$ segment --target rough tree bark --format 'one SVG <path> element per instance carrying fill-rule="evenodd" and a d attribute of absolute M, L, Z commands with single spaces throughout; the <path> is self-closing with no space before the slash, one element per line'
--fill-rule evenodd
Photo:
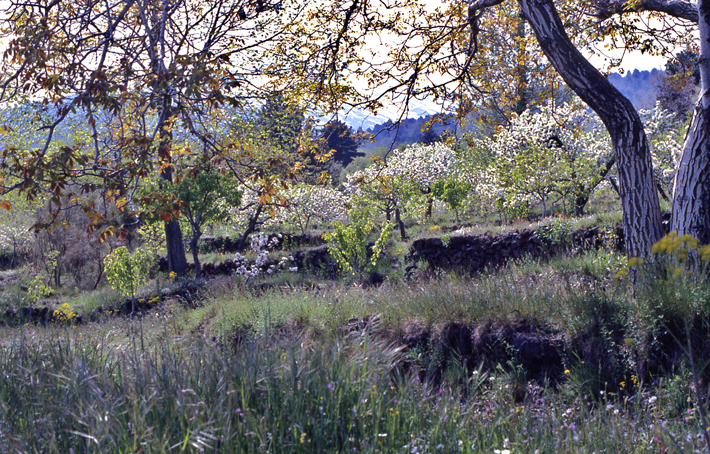
<path fill-rule="evenodd" d="M 569 39 L 552 0 L 517 0 L 521 11 L 533 30 L 544 53 L 570 88 L 599 115 L 610 134 L 619 172 L 619 184 L 623 215 L 623 223 L 628 257 L 649 256 L 653 244 L 663 236 L 660 206 L 655 187 L 649 145 L 641 120 L 631 103 L 595 68 L 586 60 Z M 469 5 L 469 20 L 477 31 L 476 14 L 480 9 L 499 4 L 503 0 L 479 0 Z"/>
<path fill-rule="evenodd" d="M 168 182 L 172 182 L 173 172 L 171 156 L 172 139 L 173 139 L 169 124 L 171 113 L 171 107 L 172 100 L 169 95 L 164 93 L 163 96 L 163 104 L 160 109 L 159 126 L 160 139 L 159 144 L 158 154 L 161 166 L 159 175 L 161 179 Z M 169 272 L 174 272 L 181 277 L 186 274 L 188 267 L 182 235 L 179 222 L 175 219 L 165 222 L 166 245 L 168 266 Z"/>
<path fill-rule="evenodd" d="M 698 4 L 700 47 L 699 67 L 701 76 L 701 91 L 685 141 L 675 180 L 671 220 L 671 230 L 677 231 L 679 235 L 688 234 L 699 239 L 701 244 L 710 244 L 710 91 L 710 0 L 700 0 Z"/>
<path fill-rule="evenodd" d="M 163 180 L 172 183 L 173 171 L 171 152 L 173 140 L 172 128 L 173 98 L 170 93 L 170 81 L 169 72 L 164 63 L 165 45 L 165 22 L 167 18 L 165 11 L 155 7 L 150 14 L 143 5 L 140 9 L 140 16 L 146 28 L 151 30 L 148 39 L 147 48 L 152 72 L 157 75 L 153 90 L 153 95 L 159 106 L 158 111 L 158 122 L 157 126 L 159 134 L 158 156 L 160 165 L 159 177 Z M 186 274 L 188 267 L 181 229 L 177 218 L 165 222 L 166 245 L 168 266 L 169 271 L 181 276 Z M 152 27 L 150 26 L 148 18 L 149 13 L 151 17 Z"/>

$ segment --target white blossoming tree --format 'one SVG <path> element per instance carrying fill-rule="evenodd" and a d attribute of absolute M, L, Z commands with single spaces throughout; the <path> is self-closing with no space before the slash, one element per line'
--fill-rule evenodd
<path fill-rule="evenodd" d="M 391 220 L 394 214 L 394 222 L 398 225 L 402 239 L 406 237 L 403 220 L 404 214 L 414 217 L 423 215 L 432 197 L 432 189 L 436 183 L 449 175 L 457 158 L 455 152 L 450 148 L 440 143 L 435 143 L 427 145 L 417 144 L 395 152 L 385 160 L 379 160 L 367 168 L 348 175 L 345 185 L 346 191 L 356 198 L 375 207 L 384 214 L 387 221 Z"/>
<path fill-rule="evenodd" d="M 478 191 L 488 190 L 494 193 L 504 193 L 505 205 L 510 206 L 524 202 L 540 202 L 543 207 L 543 216 L 549 215 L 548 206 L 558 202 L 572 205 L 576 214 L 581 214 L 593 191 L 610 172 L 615 163 L 608 136 L 597 118 L 584 109 L 569 104 L 555 107 L 547 105 L 535 110 L 528 110 L 512 118 L 509 126 L 501 128 L 494 137 L 475 140 L 473 146 L 486 150 L 490 158 L 488 171 L 489 178 Z M 499 190 L 490 188 L 491 184 L 499 186 Z"/>
<path fill-rule="evenodd" d="M 349 201 L 348 195 L 334 188 L 316 185 L 302 184 L 297 184 L 284 191 L 283 196 L 288 200 L 284 209 L 280 211 L 278 219 L 284 225 L 296 229 L 304 235 L 310 229 L 329 224 L 334 221 L 347 219 L 347 211 L 346 207 Z"/>
<path fill-rule="evenodd" d="M 653 109 L 640 110 L 639 114 L 644 125 L 650 144 L 654 173 L 659 191 L 664 199 L 668 201 L 668 193 L 672 193 L 673 184 L 681 155 L 683 138 L 680 133 L 683 124 L 676 120 L 674 113 L 664 109 L 658 101 Z"/>

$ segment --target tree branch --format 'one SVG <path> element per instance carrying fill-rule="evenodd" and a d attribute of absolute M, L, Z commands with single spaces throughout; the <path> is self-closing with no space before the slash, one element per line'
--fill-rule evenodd
<path fill-rule="evenodd" d="M 698 9 L 697 4 L 684 1 L 685 0 L 642 0 L 638 1 L 616 0 L 592 0 L 591 5 L 598 11 L 592 15 L 601 20 L 607 19 L 615 15 L 621 15 L 626 13 L 635 12 L 651 11 L 664 13 L 677 18 L 686 20 L 694 23 L 698 23 Z"/>

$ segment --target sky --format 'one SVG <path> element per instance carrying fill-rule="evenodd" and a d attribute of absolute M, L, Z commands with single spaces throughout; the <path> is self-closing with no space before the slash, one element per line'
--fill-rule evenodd
<path fill-rule="evenodd" d="M 628 54 L 623 59 L 621 67 L 626 71 L 632 71 L 635 69 L 641 70 L 664 69 L 667 60 L 663 57 L 653 56 L 636 51 Z M 598 68 L 604 65 L 599 62 L 593 58 L 589 60 Z"/>

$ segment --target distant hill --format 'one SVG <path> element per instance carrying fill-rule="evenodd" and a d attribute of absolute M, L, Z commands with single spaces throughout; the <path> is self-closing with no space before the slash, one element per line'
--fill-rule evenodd
<path fill-rule="evenodd" d="M 427 142 L 427 138 L 432 138 L 432 132 L 422 132 L 422 129 L 427 122 L 431 120 L 430 114 L 416 118 L 408 118 L 402 121 L 399 125 L 395 125 L 391 119 L 384 124 L 373 126 L 364 131 L 373 135 L 376 141 L 366 143 L 360 146 L 359 150 L 366 150 L 375 148 L 382 145 L 389 146 L 394 143 L 394 148 L 404 144 L 409 144 L 417 142 Z M 437 136 L 443 133 L 450 126 L 443 124 L 436 124 L 432 126 L 433 132 L 433 136 Z"/>
<path fill-rule="evenodd" d="M 425 101 L 419 101 L 419 109 L 413 111 L 414 115 L 420 114 L 420 116 L 403 120 L 398 126 L 394 124 L 398 117 L 390 112 L 385 111 L 376 117 L 369 116 L 363 111 L 355 111 L 345 122 L 355 129 L 373 134 L 376 142 L 362 144 L 359 149 L 365 151 L 384 145 L 388 147 L 394 143 L 394 147 L 415 142 L 421 142 L 423 138 L 422 126 L 432 118 L 426 114 L 434 112 L 434 105 L 428 106 Z M 646 109 L 653 108 L 660 93 L 658 87 L 665 79 L 665 71 L 657 69 L 649 71 L 645 70 L 641 71 L 637 70 L 631 71 L 623 75 L 614 72 L 608 76 L 609 81 L 625 96 L 630 100 L 636 109 Z M 441 134 L 445 129 L 450 129 L 451 125 L 437 125 L 433 126 L 435 134 Z"/>
<path fill-rule="evenodd" d="M 617 73 L 613 73 L 608 76 L 609 81 L 625 96 L 630 100 L 636 109 L 646 109 L 653 108 L 660 93 L 657 87 L 662 83 L 665 78 L 665 72 L 658 69 L 654 69 L 651 71 L 642 71 L 636 70 L 628 72 L 623 76 Z"/>

